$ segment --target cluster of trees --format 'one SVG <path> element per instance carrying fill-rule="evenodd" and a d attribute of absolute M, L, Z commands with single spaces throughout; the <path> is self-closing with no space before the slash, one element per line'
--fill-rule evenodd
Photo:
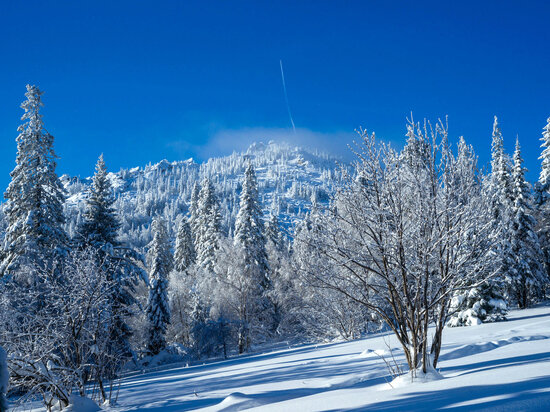
<path fill-rule="evenodd" d="M 187 214 L 194 185 L 208 178 L 213 185 L 219 200 L 222 230 L 227 233 L 232 232 L 238 212 L 243 173 L 250 162 L 258 173 L 258 185 L 259 197 L 265 213 L 274 212 L 283 226 L 291 226 L 293 221 L 302 219 L 310 207 L 313 198 L 325 204 L 340 173 L 336 165 L 336 159 L 316 154 L 284 144 L 271 142 L 265 145 L 254 145 L 244 153 L 234 153 L 228 156 L 210 159 L 204 163 L 198 164 L 189 159 L 185 161 L 169 162 L 165 160 L 142 168 L 123 169 L 111 175 L 115 197 L 114 207 L 118 211 L 121 225 L 119 240 L 137 249 L 145 249 L 152 239 L 152 217 L 160 217 L 166 221 L 169 238 L 174 239 L 178 225 L 169 223 L 179 221 L 181 216 Z M 86 192 L 90 180 L 64 175 L 61 179 L 68 192 L 69 198 L 65 205 L 66 231 L 72 237 L 82 221 L 86 206 L 82 194 Z"/>
<path fill-rule="evenodd" d="M 504 319 L 509 305 L 524 308 L 543 298 L 549 281 L 547 256 L 548 242 L 545 229 L 549 210 L 545 200 L 548 192 L 550 126 L 546 127 L 543 136 L 543 168 L 537 188 L 541 202 L 534 202 L 530 185 L 526 181 L 519 143 L 511 160 L 504 151 L 502 135 L 495 117 L 493 135 L 491 172 L 486 175 L 479 171 L 473 149 L 461 137 L 455 150 L 449 145 L 447 124 L 409 123 L 406 144 L 402 152 L 376 142 L 374 135 L 361 130 L 362 144 L 356 148 L 358 160 L 344 185 L 338 190 L 328 209 L 322 213 L 314 211 L 304 223 L 295 240 L 295 259 L 309 284 L 335 296 L 333 301 L 350 302 L 378 318 L 393 331 L 402 345 L 410 370 L 426 372 L 437 365 L 444 327 L 467 325 Z M 430 326 L 435 326 L 433 334 L 427 332 Z"/>
<path fill-rule="evenodd" d="M 28 85 L 22 125 L 19 129 L 17 159 L 5 197 L 5 230 L 0 265 L 0 344 L 8 353 L 11 387 L 29 395 L 42 394 L 47 409 L 66 406 L 73 391 L 107 403 L 117 400 L 114 382 L 127 362 L 150 362 L 159 354 L 182 352 L 195 359 L 248 352 L 253 346 L 279 340 L 353 339 L 385 327 L 393 331 L 401 343 L 410 369 L 426 372 L 437 365 L 444 328 L 505 319 L 509 304 L 524 308 L 545 297 L 550 269 L 550 118 L 543 134 L 542 172 L 533 190 L 526 180 L 519 142 L 512 158 L 505 154 L 502 135 L 495 117 L 490 174 L 479 171 L 474 150 L 461 138 L 455 148 L 449 141 L 447 124 L 408 123 L 406 146 L 400 152 L 376 140 L 374 135 L 360 130 L 362 142 L 355 147 L 357 162 L 334 173 L 341 181 L 331 199 L 320 199 L 318 191 L 293 182 L 289 189 L 311 197 L 312 208 L 287 237 L 281 229 L 276 208 L 265 217 L 254 164 L 249 157 L 238 191 L 232 189 L 227 202 L 207 174 L 199 184 L 195 178 L 161 186 L 167 191 L 182 190 L 185 194 L 176 205 L 147 209 L 153 217 L 145 248 L 139 248 L 125 236 L 131 228 L 123 220 L 127 213 L 115 191 L 101 155 L 81 211 L 67 208 L 65 189 L 57 176 L 53 138 L 44 128 L 40 112 L 42 91 Z M 5 374 L 0 367 L 0 411 L 4 406 Z M 240 170 L 241 161 L 234 157 L 230 166 Z"/>

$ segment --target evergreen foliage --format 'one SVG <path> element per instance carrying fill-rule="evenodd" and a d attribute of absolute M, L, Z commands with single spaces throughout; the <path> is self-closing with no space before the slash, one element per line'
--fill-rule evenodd
<path fill-rule="evenodd" d="M 146 310 L 149 324 L 147 349 L 150 354 L 154 355 L 159 353 L 166 345 L 165 335 L 170 319 L 170 310 L 168 296 L 168 277 L 173 265 L 169 241 L 165 224 L 163 220 L 159 219 L 155 219 L 153 223 L 153 230 L 154 236 L 148 254 L 149 264 L 150 268 L 149 273 L 149 296 Z"/>
<path fill-rule="evenodd" d="M 531 302 L 533 297 L 545 283 L 545 275 L 543 265 L 543 258 L 538 236 L 535 230 L 536 222 L 533 213 L 533 202 L 529 185 L 524 178 L 526 170 L 523 166 L 519 141 L 517 141 L 514 156 L 514 164 L 512 173 L 514 194 L 514 204 L 512 208 L 513 217 L 512 226 L 512 254 L 514 258 L 514 265 L 511 278 L 508 280 L 510 297 L 517 303 L 520 308 L 526 308 Z"/>
<path fill-rule="evenodd" d="M 219 248 L 219 244 L 221 233 L 221 219 L 219 203 L 212 183 L 207 177 L 202 183 L 198 198 L 196 218 L 194 221 L 194 231 L 197 265 L 201 268 L 209 272 L 213 272 L 215 263 L 215 253 Z"/>
<path fill-rule="evenodd" d="M 12 179 L 5 193 L 7 201 L 5 212 L 8 223 L 4 241 L 4 253 L 0 268 L 0 276 L 8 273 L 12 273 L 22 266 L 34 266 L 39 265 L 44 268 L 50 268 L 66 256 L 68 249 L 68 239 L 63 227 L 65 220 L 63 212 L 63 204 L 65 200 L 65 192 L 55 171 L 57 157 L 53 148 L 54 138 L 44 127 L 41 115 L 39 111 L 42 105 L 41 98 L 43 92 L 35 86 L 27 85 L 26 100 L 21 106 L 25 112 L 21 119 L 25 122 L 18 128 L 16 166 L 10 175 Z"/>
<path fill-rule="evenodd" d="M 179 272 L 183 272 L 195 262 L 196 256 L 194 244 L 190 226 L 183 218 L 179 225 L 176 241 L 174 257 L 174 268 Z"/>
<path fill-rule="evenodd" d="M 120 226 L 115 210 L 113 206 L 115 200 L 112 187 L 107 175 L 107 171 L 103 156 L 103 154 L 101 154 L 95 167 L 95 173 L 93 177 L 86 202 L 86 209 L 83 222 L 78 233 L 82 237 L 81 241 L 90 246 L 94 246 L 100 249 L 107 246 L 114 247 L 119 246 L 117 239 L 117 233 Z"/>
<path fill-rule="evenodd" d="M 144 280 L 146 276 L 142 268 L 143 258 L 140 254 L 129 248 L 124 247 L 118 240 L 118 232 L 120 225 L 116 211 L 113 206 L 115 199 L 102 154 L 98 160 L 86 202 L 86 209 L 76 237 L 76 242 L 80 248 L 92 247 L 96 252 L 97 262 L 102 268 L 109 282 L 113 282 L 109 292 L 111 296 L 109 304 L 113 319 L 110 332 L 112 340 L 109 350 L 114 353 L 118 353 L 121 360 L 132 355 L 129 340 L 133 332 L 128 324 L 128 319 L 131 315 L 131 306 L 135 304 L 135 286 L 139 278 Z"/>

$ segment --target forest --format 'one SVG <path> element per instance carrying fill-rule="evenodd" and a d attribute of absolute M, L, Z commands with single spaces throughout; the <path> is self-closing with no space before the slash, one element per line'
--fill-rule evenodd
<path fill-rule="evenodd" d="M 235 357 L 278 342 L 307 343 L 357 339 L 381 331 L 390 331 L 398 339 L 409 371 L 395 371 L 420 376 L 437 367 L 446 329 L 506 320 L 509 309 L 526 309 L 548 298 L 550 277 L 550 118 L 542 131 L 539 180 L 528 183 L 519 140 L 511 157 L 505 150 L 503 137 L 496 116 L 493 125 L 490 166 L 479 165 L 474 149 L 463 137 L 450 137 L 447 120 L 415 122 L 412 117 L 406 122 L 404 148 L 398 149 L 360 128 L 351 150 L 356 160 L 344 163 L 331 155 L 276 143 L 252 145 L 248 151 L 198 164 L 190 160 L 108 172 L 105 156 L 99 155 L 93 178 L 58 176 L 54 137 L 47 131 L 41 114 L 42 90 L 28 84 L 14 166 L 0 211 L 0 412 L 7 409 L 7 397 L 23 402 L 40 398 L 47 410 L 67 407 L 74 392 L 102 404 L 116 404 L 120 378 L 127 372 L 181 361 L 194 362 Z"/>

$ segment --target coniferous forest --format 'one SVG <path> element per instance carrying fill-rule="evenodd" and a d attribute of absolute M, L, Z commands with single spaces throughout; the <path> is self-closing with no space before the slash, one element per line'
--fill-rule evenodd
<path fill-rule="evenodd" d="M 405 146 L 398 150 L 364 129 L 359 129 L 351 162 L 342 161 L 331 155 L 274 142 L 253 144 L 247 151 L 197 164 L 190 160 L 115 171 L 108 170 L 109 158 L 99 155 L 92 178 L 58 176 L 54 136 L 47 131 L 56 129 L 42 117 L 43 91 L 29 84 L 25 96 L 13 171 L 1 205 L 0 321 L 0 411 L 7 409 L 6 393 L 21 400 L 41 400 L 47 410 L 66 407 L 75 393 L 104 405 L 117 403 L 119 378 L 130 372 L 178 362 L 190 363 L 241 356 L 281 342 L 299 343 L 357 339 L 383 330 L 393 334 L 401 346 L 408 370 L 415 376 L 437 368 L 446 328 L 505 321 L 510 308 L 525 309 L 548 298 L 550 279 L 550 118 L 542 132 L 540 177 L 537 182 L 527 182 L 520 143 L 516 138 L 514 154 L 505 153 L 503 135 L 495 116 L 492 131 L 490 165 L 480 165 L 473 147 L 465 138 L 453 136 L 446 121 L 407 121 Z"/>

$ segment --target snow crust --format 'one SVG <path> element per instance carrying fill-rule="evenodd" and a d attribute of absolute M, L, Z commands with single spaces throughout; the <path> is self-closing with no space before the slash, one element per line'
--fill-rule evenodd
<path fill-rule="evenodd" d="M 102 410 L 94 401 L 88 398 L 82 397 L 73 394 L 70 398 L 70 403 L 68 407 L 63 410 L 71 412 L 96 412 Z"/>
<path fill-rule="evenodd" d="M 317 411 L 368 410 L 385 411 L 404 410 L 408 411 L 447 410 L 536 411 L 549 410 L 550 400 L 550 306 L 510 312 L 508 321 L 480 325 L 473 327 L 445 328 L 441 356 L 436 370 L 431 370 L 425 375 L 418 371 L 413 381 L 409 373 L 393 380 L 383 359 L 394 361 L 406 372 L 405 361 L 397 341 L 391 334 L 385 333 L 350 342 L 290 347 L 284 345 L 270 352 L 238 357 L 226 360 L 179 367 L 167 365 L 156 371 L 128 375 L 121 383 L 117 405 L 109 407 L 111 411 L 162 411 L 169 412 L 197 410 L 202 411 Z"/>

